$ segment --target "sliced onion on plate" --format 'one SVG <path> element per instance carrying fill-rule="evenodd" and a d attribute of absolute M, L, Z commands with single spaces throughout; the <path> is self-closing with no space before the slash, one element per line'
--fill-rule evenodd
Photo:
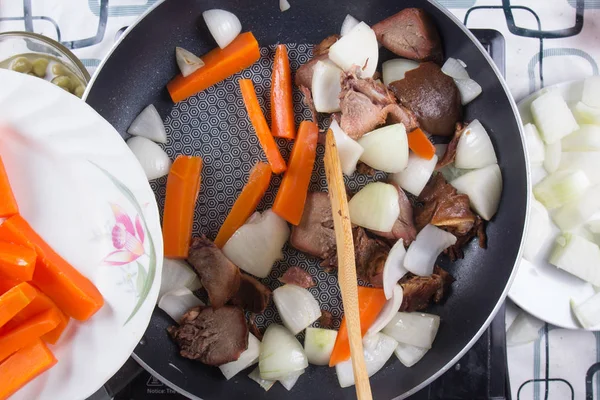
<path fill-rule="evenodd" d="M 344 36 L 352 30 L 355 26 L 359 24 L 359 21 L 351 15 L 347 14 L 342 24 L 340 32 L 340 36 Z"/>
<path fill-rule="evenodd" d="M 421 157 L 411 152 L 409 156 L 406 168 L 402 171 L 394 174 L 390 178 L 400 186 L 400 187 L 418 197 L 429 180 L 436 166 L 439 157 L 435 155 L 429 160 Z"/>
<path fill-rule="evenodd" d="M 436 315 L 416 312 L 409 313 L 405 312 L 398 312 L 383 330 L 383 333 L 390 336 L 400 343 L 407 344 L 427 349 L 431 348 L 439 327 L 440 317 Z"/>
<path fill-rule="evenodd" d="M 582 102 L 591 107 L 600 108 L 600 77 L 596 76 L 593 76 L 585 78 L 583 86 L 582 97 Z"/>
<path fill-rule="evenodd" d="M 247 272 L 260 278 L 264 278 L 268 276 L 275 262 L 283 257 L 282 249 L 290 234 L 290 230 L 286 221 L 281 218 L 270 209 L 268 209 L 261 214 L 257 212 L 241 227 L 236 231 L 223 247 L 223 253 L 237 266 Z"/>
<path fill-rule="evenodd" d="M 472 79 L 453 79 L 459 91 L 461 99 L 461 103 L 463 106 L 466 105 L 472 101 L 482 93 L 482 88 L 477 82 Z"/>
<path fill-rule="evenodd" d="M 198 289 L 199 278 L 193 269 L 189 265 L 188 263 L 183 260 L 164 258 L 163 265 L 161 283 L 160 289 L 158 297 L 160 299 L 165 293 L 182 287 L 186 287 L 191 290 L 195 290 Z"/>
<path fill-rule="evenodd" d="M 600 268 L 597 267 L 600 265 L 600 248 L 595 244 L 579 236 L 569 232 L 564 232 L 555 240 L 555 245 L 549 258 L 549 262 L 559 268 L 576 276 L 585 281 L 590 283 L 595 286 L 600 286 Z"/>
<path fill-rule="evenodd" d="M 523 257 L 529 261 L 534 262 L 535 258 L 546 241 L 551 232 L 550 218 L 549 217 L 548 212 L 544 206 L 536 200 L 532 199 L 529 215 L 530 215 L 529 225 L 524 243 L 523 253 Z"/>
<path fill-rule="evenodd" d="M 367 332 L 367 335 L 371 334 L 375 334 L 381 331 L 393 318 L 399 310 L 403 300 L 403 290 L 401 285 L 396 284 L 393 289 L 392 297 L 388 300 Z"/>
<path fill-rule="evenodd" d="M 379 47 L 375 33 L 366 23 L 360 22 L 345 35 L 333 44 L 329 50 L 329 58 L 342 69 L 348 71 L 354 64 L 362 69 L 361 78 L 368 78 L 372 77 L 377 67 L 379 54 Z"/>
<path fill-rule="evenodd" d="M 392 82 L 404 79 L 406 72 L 410 71 L 419 67 L 419 63 L 415 61 L 401 58 L 385 61 L 382 65 L 382 75 L 384 84 L 387 85 L 391 84 Z"/>
<path fill-rule="evenodd" d="M 291 332 L 279 324 L 272 323 L 265 331 L 261 345 L 259 360 L 260 375 L 262 379 L 271 380 L 285 379 L 307 368 L 308 366 L 308 361 L 302 346 Z"/>
<path fill-rule="evenodd" d="M 390 232 L 400 212 L 398 190 L 392 185 L 381 182 L 374 182 L 368 184 L 353 196 L 348 203 L 351 222 L 362 227 L 376 231 L 385 232 Z"/>
<path fill-rule="evenodd" d="M 588 105 L 580 101 L 575 104 L 572 108 L 572 112 L 577 121 L 581 124 L 589 124 L 600 125 L 600 108 L 588 106 Z"/>
<path fill-rule="evenodd" d="M 471 206 L 482 218 L 489 221 L 496 214 L 500 200 L 503 185 L 501 172 L 497 164 L 493 164 L 486 167 L 468 172 L 456 179 L 450 182 L 460 193 L 468 194 Z"/>
<path fill-rule="evenodd" d="M 162 148 L 152 141 L 144 137 L 138 136 L 133 136 L 126 142 L 132 152 L 140 163 L 145 173 L 148 180 L 153 180 L 168 174 L 171 166 L 171 161 L 166 153 Z"/>
<path fill-rule="evenodd" d="M 317 62 L 314 67 L 312 81 L 312 95 L 315 108 L 317 112 L 326 113 L 331 113 L 340 111 L 340 102 L 339 97 L 341 90 L 341 78 L 342 70 L 330 61 L 326 60 Z"/>
<path fill-rule="evenodd" d="M 558 171 L 546 177 L 540 182 L 533 187 L 533 192 L 537 200 L 539 201 L 549 210 L 560 207 L 568 203 L 577 199 L 583 195 L 590 185 L 590 181 L 582 170 L 567 170 L 565 171 Z"/>
<path fill-rule="evenodd" d="M 548 173 L 552 173 L 556 171 L 559 167 L 562 157 L 562 141 L 557 141 L 551 144 L 546 144 L 545 151 L 545 158 L 543 164 L 545 169 Z"/>
<path fill-rule="evenodd" d="M 250 366 L 258 362 L 258 359 L 260 351 L 260 341 L 251 333 L 249 333 L 247 349 L 241 354 L 237 360 L 218 366 L 225 378 L 228 380 Z"/>
<path fill-rule="evenodd" d="M 541 136 L 545 143 L 550 144 L 560 140 L 580 128 L 567 104 L 560 94 L 553 91 L 550 91 L 541 95 L 531 103 L 531 113 Z"/>
<path fill-rule="evenodd" d="M 333 132 L 340 160 L 342 171 L 345 175 L 350 176 L 355 172 L 357 163 L 364 150 L 360 144 L 348 136 L 341 128 L 336 120 L 332 117 L 330 127 Z"/>
<path fill-rule="evenodd" d="M 236 15 L 228 11 L 220 9 L 212 9 L 203 12 L 202 14 L 206 24 L 211 34 L 221 49 L 225 48 L 228 45 L 238 36 L 241 31 L 241 23 Z"/>
<path fill-rule="evenodd" d="M 589 189 L 577 200 L 568 203 L 558 209 L 553 213 L 552 218 L 556 225 L 563 231 L 569 231 L 574 229 L 588 221 L 597 211 L 600 211 L 600 186 L 596 186 Z"/>
<path fill-rule="evenodd" d="M 600 293 L 596 293 L 596 294 L 579 304 L 576 303 L 574 299 L 571 299 L 570 304 L 571 304 L 571 308 L 577 319 L 584 329 L 588 329 L 600 324 Z"/>
<path fill-rule="evenodd" d="M 405 169 L 407 165 L 409 154 L 408 141 L 405 127 L 402 123 L 398 123 L 380 128 L 366 134 L 359 139 L 358 143 L 363 147 L 364 151 L 360 158 L 361 161 L 373 168 L 386 172 L 392 173 L 399 172 Z"/>
<path fill-rule="evenodd" d="M 191 308 L 204 305 L 204 303 L 199 299 L 187 288 L 183 287 L 178 289 L 173 290 L 166 293 L 161 297 L 158 303 L 158 307 L 164 311 L 173 319 L 178 323 L 186 312 Z"/>
<path fill-rule="evenodd" d="M 586 124 L 582 124 L 578 130 L 563 138 L 561 142 L 562 146 L 562 150 L 567 152 L 572 151 L 600 151 L 600 126 Z"/>
<path fill-rule="evenodd" d="M 535 341 L 539 338 L 539 331 L 545 323 L 525 312 L 520 312 L 507 331 L 506 336 L 507 345 L 510 346 L 519 345 Z"/>
<path fill-rule="evenodd" d="M 408 271 L 420 276 L 428 276 L 432 274 L 437 257 L 446 248 L 456 243 L 456 237 L 450 233 L 443 230 L 433 225 L 428 224 L 417 234 L 416 238 L 410 245 L 406 253 L 404 260 L 404 266 Z"/>
<path fill-rule="evenodd" d="M 398 342 L 389 336 L 381 333 L 377 333 L 373 335 L 366 335 L 363 339 L 363 348 L 365 364 L 368 376 L 371 377 L 381 369 L 389 359 L 397 346 Z M 335 368 L 339 383 L 342 388 L 348 387 L 354 385 L 355 383 L 352 365 L 352 359 L 338 363 Z"/>
<path fill-rule="evenodd" d="M 476 119 L 467 125 L 459 140 L 456 151 L 455 167 L 465 169 L 473 169 L 482 168 L 497 163 L 497 160 L 492 142 L 486 130 L 479 121 Z"/>
<path fill-rule="evenodd" d="M 423 356 L 427 353 L 428 349 L 414 346 L 402 343 L 398 343 L 398 345 L 395 350 L 395 354 L 402 364 L 407 367 L 411 367 L 421 360 Z"/>
<path fill-rule="evenodd" d="M 544 143 L 539 135 L 539 132 L 534 124 L 529 123 L 524 126 L 524 133 L 526 145 L 530 163 L 534 165 L 542 164 L 544 162 L 546 149 Z"/>
<path fill-rule="evenodd" d="M 558 171 L 567 170 L 582 170 L 585 174 L 592 185 L 600 183 L 600 164 L 600 152 L 565 152 L 560 155 L 560 163 L 558 167 Z"/>
<path fill-rule="evenodd" d="M 391 299 L 394 293 L 397 282 L 409 272 L 404 267 L 404 259 L 406 255 L 406 252 L 403 239 L 398 239 L 391 249 L 385 261 L 383 272 L 383 286 L 386 299 Z"/>
<path fill-rule="evenodd" d="M 279 0 L 279 5 L 281 13 L 282 12 L 284 12 L 291 8 L 291 7 L 290 3 L 286 0 Z"/>
<path fill-rule="evenodd" d="M 309 363 L 315 365 L 328 365 L 335 343 L 337 336 L 337 331 L 328 329 L 308 327 L 310 328 L 306 328 L 304 347 L 307 358 Z"/>
<path fill-rule="evenodd" d="M 267 391 L 274 385 L 276 381 L 274 380 L 266 380 L 261 378 L 260 374 L 260 370 L 258 366 L 248 375 L 248 377 L 256 382 L 266 391 Z"/>
<path fill-rule="evenodd" d="M 136 136 L 144 137 L 158 143 L 167 143 L 167 137 L 163 122 L 158 112 L 153 104 L 150 104 L 137 116 L 128 128 L 127 133 Z"/>
<path fill-rule="evenodd" d="M 198 57 L 189 51 L 185 49 L 180 47 L 176 47 L 176 58 L 177 64 L 183 77 L 186 77 L 205 65 L 205 63 Z"/>
<path fill-rule="evenodd" d="M 299 378 L 299 377 L 306 371 L 302 370 L 298 372 L 291 375 L 284 379 L 280 379 L 279 381 L 286 390 L 290 391 L 297 382 Z"/>
<path fill-rule="evenodd" d="M 318 319 L 321 315 L 320 307 L 318 302 L 308 290 L 292 284 L 287 284 L 277 288 L 273 292 L 273 300 L 284 325 L 295 335 L 299 333 Z"/>

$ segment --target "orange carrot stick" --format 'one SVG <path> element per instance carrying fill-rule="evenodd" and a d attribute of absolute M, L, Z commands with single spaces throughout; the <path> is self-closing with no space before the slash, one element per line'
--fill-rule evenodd
<path fill-rule="evenodd" d="M 56 364 L 57 360 L 45 344 L 41 340 L 37 340 L 12 355 L 0 364 L 0 382 L 3 382 L 0 386 L 0 400 L 5 400 L 30 381 Z"/>
<path fill-rule="evenodd" d="M 253 83 L 250 79 L 240 79 L 239 82 L 242 95 L 250 120 L 268 161 L 271 166 L 273 173 L 278 174 L 286 171 L 286 164 L 282 157 L 275 141 L 271 133 L 257 98 Z"/>
<path fill-rule="evenodd" d="M 248 181 L 233 206 L 220 229 L 214 242 L 217 247 L 222 248 L 237 229 L 242 226 L 254 211 L 267 190 L 271 179 L 272 173 L 271 169 L 268 164 L 262 162 L 258 162 L 251 171 Z"/>
<path fill-rule="evenodd" d="M 296 135 L 294 117 L 293 102 L 292 93 L 293 89 L 292 84 L 292 75 L 286 46 L 283 44 L 279 44 L 276 49 L 272 74 L 271 91 L 271 131 L 273 136 L 288 139 L 294 139 Z"/>
<path fill-rule="evenodd" d="M 418 156 L 430 160 L 435 154 L 435 146 L 431 142 L 425 133 L 421 129 L 417 128 L 407 134 L 409 148 Z"/>
<path fill-rule="evenodd" d="M 7 292 L 0 296 L 0 327 L 2 327 L 10 320 L 30 304 L 36 296 L 36 289 L 27 283 L 24 282 L 7 291 Z"/>
<path fill-rule="evenodd" d="M 317 124 L 311 121 L 304 121 L 299 125 L 298 134 L 290 158 L 289 167 L 284 176 L 275 199 L 272 209 L 278 215 L 294 225 L 299 225 L 303 212 L 316 155 L 317 142 L 319 133 Z"/>
<path fill-rule="evenodd" d="M 21 283 L 19 280 L 11 279 L 0 276 L 0 295 L 4 294 L 5 293 L 9 290 Z"/>
<path fill-rule="evenodd" d="M 386 302 L 384 291 L 381 289 L 358 286 L 358 292 L 359 310 L 362 336 L 364 336 L 379 314 Z M 345 317 L 342 320 L 335 344 L 330 358 L 329 365 L 331 368 L 340 362 L 348 360 L 351 356 L 350 351 L 348 335 Z"/>
<path fill-rule="evenodd" d="M 34 245 L 37 255 L 37 260 L 32 282 L 55 302 L 58 307 L 67 315 L 79 320 L 86 320 L 102 307 L 104 301 L 101 294 L 91 281 L 86 278 L 52 249 L 31 227 L 18 213 L 6 220 L 0 227 L 0 231 L 7 230 L 6 235 L 18 236 L 23 235 Z"/>
<path fill-rule="evenodd" d="M 15 244 L 3 242 L 0 242 L 0 275 L 5 277 L 22 281 L 30 281 L 33 277 L 36 259 L 36 252 L 31 248 Z"/>
<path fill-rule="evenodd" d="M 167 88 L 173 101 L 175 103 L 183 100 L 213 85 L 250 66 L 260 58 L 259 44 L 251 32 L 247 32 L 239 35 L 224 49 L 217 48 L 211 51 L 200 59 L 206 64 L 185 78 L 181 74 L 177 76 L 167 84 Z"/>
<path fill-rule="evenodd" d="M 0 158 L 0 217 L 5 218 L 13 215 L 19 212 L 17 203 L 10 185 L 9 179 L 7 174 L 3 163 Z"/>
<path fill-rule="evenodd" d="M 193 222 L 195 206 L 200 189 L 201 179 L 202 159 L 198 157 L 179 155 L 171 167 L 167 180 L 167 183 L 163 221 L 164 256 L 172 258 L 186 258 L 188 254 Z"/>
<path fill-rule="evenodd" d="M 28 320 L 23 322 L 13 329 L 0 334 L 0 362 L 15 352 L 22 348 L 30 345 L 43 335 L 55 329 L 61 322 L 61 317 L 59 313 L 56 309 L 49 309 Z"/>

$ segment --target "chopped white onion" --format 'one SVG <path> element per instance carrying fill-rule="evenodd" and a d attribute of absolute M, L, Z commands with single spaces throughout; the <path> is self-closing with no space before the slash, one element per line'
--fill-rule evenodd
<path fill-rule="evenodd" d="M 600 152 L 566 152 L 561 155 L 558 170 L 582 170 L 585 174 L 592 185 L 600 183 L 600 164 Z"/>
<path fill-rule="evenodd" d="M 576 119 L 579 124 L 587 124 L 600 125 L 600 108 L 588 106 L 588 105 L 580 101 L 575 104 L 572 108 L 572 112 Z"/>
<path fill-rule="evenodd" d="M 471 206 L 482 218 L 489 221 L 494 216 L 497 211 L 502 191 L 502 175 L 497 163 L 486 167 L 468 172 L 456 179 L 450 182 L 460 193 L 468 194 Z"/>
<path fill-rule="evenodd" d="M 359 139 L 358 143 L 363 147 L 364 151 L 360 158 L 361 161 L 373 168 L 386 172 L 392 173 L 399 172 L 405 169 L 407 165 L 409 154 L 408 141 L 405 127 L 402 123 L 398 123 L 380 128 L 366 134 Z"/>
<path fill-rule="evenodd" d="M 382 333 L 378 333 L 373 335 L 368 335 L 363 338 L 363 348 L 366 370 L 369 377 L 373 376 L 376 373 L 383 367 L 392 355 L 398 343 L 392 338 Z M 352 365 L 352 359 L 338 363 L 335 368 L 339 383 L 342 388 L 348 387 L 354 385 L 355 383 Z"/>
<path fill-rule="evenodd" d="M 308 327 L 310 328 L 306 328 L 304 346 L 305 352 L 309 363 L 315 365 L 328 365 L 335 343 L 338 331 L 328 329 L 316 328 Z"/>
<path fill-rule="evenodd" d="M 555 142 L 570 134 L 579 128 L 574 116 L 561 95 L 553 91 L 542 94 L 531 103 L 531 112 L 536 125 L 545 143 L 550 144 Z"/>
<path fill-rule="evenodd" d="M 452 163 L 445 166 L 438 171 L 443 175 L 446 180 L 446 181 L 451 182 L 469 172 L 471 171 L 469 170 L 456 168 L 454 164 Z"/>
<path fill-rule="evenodd" d="M 173 290 L 166 293 L 161 297 L 158 303 L 158 307 L 164 311 L 174 320 L 179 323 L 183 315 L 191 308 L 204 305 L 204 303 L 199 299 L 187 288 L 183 287 L 178 289 Z"/>
<path fill-rule="evenodd" d="M 580 125 L 580 129 L 567 136 L 562 139 L 562 151 L 600 151 L 600 126 L 584 124 Z"/>
<path fill-rule="evenodd" d="M 556 210 L 552 217 L 553 220 L 558 227 L 563 231 L 570 231 L 583 224 L 598 211 L 600 211 L 600 186 L 596 186 L 589 189 L 577 200 L 568 203 Z"/>
<path fill-rule="evenodd" d="M 391 179 L 399 185 L 400 187 L 418 197 L 419 195 L 429 180 L 436 166 L 439 157 L 435 155 L 429 160 L 421 157 L 411 152 L 409 156 L 406 168 L 402 171 L 391 175 Z"/>
<path fill-rule="evenodd" d="M 600 249 L 596 244 L 569 232 L 565 232 L 556 239 L 555 245 L 549 259 L 550 263 L 565 271 L 570 273 L 596 286 L 600 286 Z"/>
<path fill-rule="evenodd" d="M 183 260 L 164 258 L 163 263 L 161 283 L 160 289 L 158 297 L 160 299 L 164 294 L 177 288 L 186 287 L 192 290 L 198 289 L 197 284 L 199 281 L 198 277 L 194 270 Z"/>
<path fill-rule="evenodd" d="M 185 49 L 180 47 L 176 47 L 176 61 L 181 73 L 183 77 L 186 77 L 205 65 L 202 59 L 201 59 L 189 51 Z"/>
<path fill-rule="evenodd" d="M 550 218 L 549 217 L 548 212 L 544 206 L 536 200 L 532 198 L 529 216 L 530 216 L 529 224 L 524 244 L 523 257 L 529 261 L 534 262 L 535 258 L 546 241 L 551 232 Z"/>
<path fill-rule="evenodd" d="M 529 158 L 530 163 L 534 165 L 542 164 L 544 162 L 546 149 L 544 144 L 535 125 L 531 123 L 524 125 L 524 131 L 525 141 Z"/>
<path fill-rule="evenodd" d="M 456 59 L 452 58 L 448 58 L 441 68 L 442 72 L 454 79 L 470 79 L 469 75 L 465 67 Z"/>
<path fill-rule="evenodd" d="M 150 104 L 136 117 L 129 127 L 127 131 L 130 134 L 136 136 L 144 137 L 158 143 L 167 143 L 167 138 L 166 131 L 164 127 L 163 122 L 158 112 L 153 104 Z"/>
<path fill-rule="evenodd" d="M 248 375 L 248 377 L 256 382 L 266 391 L 267 391 L 274 385 L 276 381 L 274 380 L 270 380 L 262 379 L 260 375 L 260 370 L 258 366 Z"/>
<path fill-rule="evenodd" d="M 570 304 L 571 304 L 571 308 L 577 319 L 579 321 L 583 328 L 588 329 L 600 324 L 600 293 L 596 293 L 596 294 L 589 298 L 580 304 L 577 304 L 574 299 L 571 299 Z"/>
<path fill-rule="evenodd" d="M 260 278 L 264 278 L 268 276 L 275 262 L 283 258 L 282 249 L 290 235 L 290 230 L 285 220 L 280 217 L 269 208 L 261 214 L 257 212 L 241 227 L 236 231 L 223 247 L 223 253 L 237 266 L 247 272 Z"/>
<path fill-rule="evenodd" d="M 218 366 L 225 378 L 228 380 L 250 366 L 258 362 L 258 359 L 260 351 L 260 341 L 251 333 L 249 333 L 247 349 L 241 354 L 237 360 Z"/>
<path fill-rule="evenodd" d="M 366 78 L 371 78 L 375 71 L 378 63 L 379 51 L 379 45 L 374 31 L 364 22 L 360 22 L 345 35 L 333 44 L 329 50 L 329 58 L 342 69 L 348 71 L 354 64 L 362 69 L 361 77 Z"/>
<path fill-rule="evenodd" d="M 427 353 L 428 349 L 414 346 L 402 343 L 399 343 L 395 350 L 395 354 L 402 364 L 407 367 L 411 367 L 421 360 L 426 353 Z"/>
<path fill-rule="evenodd" d="M 459 91 L 461 99 L 461 103 L 463 106 L 468 104 L 482 93 L 482 88 L 477 82 L 472 79 L 453 79 Z"/>
<path fill-rule="evenodd" d="M 280 0 L 279 3 L 280 11 L 282 12 L 286 11 L 291 8 L 291 7 L 290 3 L 286 0 Z"/>
<path fill-rule="evenodd" d="M 355 172 L 357 163 L 364 150 L 360 144 L 348 136 L 341 128 L 336 120 L 332 117 L 330 127 L 333 132 L 340 160 L 342 171 L 345 175 L 350 176 Z"/>
<path fill-rule="evenodd" d="M 318 319 L 321 315 L 320 307 L 318 302 L 308 290 L 293 284 L 286 284 L 273 291 L 273 300 L 284 325 L 295 335 L 299 333 Z"/>
<path fill-rule="evenodd" d="M 408 271 L 420 276 L 428 276 L 432 274 L 437 257 L 446 248 L 456 243 L 456 237 L 450 233 L 443 230 L 429 223 L 417 234 L 416 238 L 410 245 L 406 253 L 404 260 L 404 266 Z"/>
<path fill-rule="evenodd" d="M 203 12 L 202 14 L 206 24 L 211 34 L 221 49 L 225 48 L 228 45 L 238 36 L 241 31 L 241 24 L 236 15 L 228 11 L 220 9 L 212 9 Z"/>
<path fill-rule="evenodd" d="M 577 199 L 583 195 L 590 185 L 590 181 L 582 170 L 567 170 L 565 171 L 558 171 L 546 177 L 533 188 L 533 192 L 537 200 L 541 202 L 547 209 L 554 209 Z"/>
<path fill-rule="evenodd" d="M 516 318 L 508 330 L 506 334 L 507 345 L 512 346 L 519 345 L 535 341 L 539 336 L 539 330 L 544 326 L 544 322 L 522 311 Z"/>
<path fill-rule="evenodd" d="M 404 259 L 406 255 L 406 252 L 403 239 L 398 239 L 391 249 L 385 261 L 383 272 L 383 286 L 386 299 L 391 299 L 397 283 L 408 271 L 404 266 Z"/>
<path fill-rule="evenodd" d="M 399 310 L 403 300 L 403 290 L 401 285 L 396 284 L 393 289 L 392 297 L 388 300 L 367 332 L 367 335 L 371 334 L 375 334 L 381 331 L 392 319 L 396 315 Z"/>
<path fill-rule="evenodd" d="M 342 70 L 330 61 L 326 60 L 324 61 L 318 61 L 314 67 L 312 81 L 312 95 L 315 108 L 317 112 L 330 113 L 340 111 L 340 102 L 339 97 L 341 90 L 341 78 Z"/>
<path fill-rule="evenodd" d="M 385 85 L 389 85 L 393 82 L 398 81 L 404 79 L 406 72 L 413 70 L 419 67 L 419 63 L 415 61 L 406 59 L 399 58 L 386 61 L 382 64 L 382 71 L 383 81 Z"/>
<path fill-rule="evenodd" d="M 590 76 L 592 77 L 585 78 L 583 86 L 582 97 L 582 102 L 591 107 L 600 108 L 600 76 Z"/>
<path fill-rule="evenodd" d="M 455 167 L 465 169 L 473 169 L 482 168 L 497 163 L 497 160 L 492 142 L 486 130 L 479 121 L 476 119 L 467 125 L 459 140 L 456 151 Z"/>
<path fill-rule="evenodd" d="M 137 136 L 133 136 L 126 142 L 132 152 L 138 160 L 141 165 L 148 180 L 153 180 L 168 174 L 171 166 L 171 161 L 165 151 L 158 145 L 145 137 Z"/>
<path fill-rule="evenodd" d="M 293 374 L 284 379 L 280 379 L 279 381 L 286 390 L 290 391 L 297 382 L 299 378 L 305 371 L 303 370 Z"/>
<path fill-rule="evenodd" d="M 384 333 L 390 336 L 400 343 L 407 344 L 427 349 L 431 348 L 439 327 L 440 317 L 436 315 L 416 312 L 409 313 L 405 312 L 398 312 L 383 330 Z"/>
<path fill-rule="evenodd" d="M 340 36 L 344 36 L 352 30 L 355 26 L 359 24 L 359 21 L 351 15 L 347 14 L 342 24 L 340 32 Z"/>
<path fill-rule="evenodd" d="M 551 144 L 546 144 L 545 151 L 545 158 L 543 164 L 545 169 L 548 173 L 552 173 L 556 171 L 559 167 L 561 161 L 562 155 L 562 141 L 557 141 Z"/>
<path fill-rule="evenodd" d="M 300 371 L 308 367 L 308 362 L 302 346 L 291 332 L 279 324 L 272 323 L 265 331 L 261 345 L 259 360 L 260 375 L 262 379 L 273 380 L 285 379 Z"/>
<path fill-rule="evenodd" d="M 348 203 L 351 222 L 362 227 L 376 231 L 385 232 L 390 232 L 400 213 L 398 190 L 392 185 L 381 182 L 374 182 L 368 184 L 351 198 Z"/>

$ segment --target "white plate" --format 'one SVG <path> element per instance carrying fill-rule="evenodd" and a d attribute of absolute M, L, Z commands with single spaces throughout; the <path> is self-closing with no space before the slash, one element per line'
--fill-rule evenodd
<path fill-rule="evenodd" d="M 34 77 L 0 69 L 0 121 L 14 128 L 14 132 L 0 138 L 0 151 L 22 215 L 54 249 L 96 285 L 104 297 L 105 305 L 88 322 L 71 321 L 57 345 L 50 347 L 58 360 L 56 365 L 17 392 L 11 399 L 83 399 L 94 393 L 123 365 L 141 338 L 149 322 L 159 289 L 163 254 L 163 245 L 157 206 L 154 196 L 139 164 L 115 129 L 84 102 L 54 85 Z M 138 241 L 139 252 L 132 253 L 124 249 L 120 240 L 127 231 Z"/>
<path fill-rule="evenodd" d="M 509 297 L 523 309 L 538 318 L 559 327 L 570 329 L 582 329 L 572 313 L 570 306 L 570 298 L 580 302 L 592 296 L 595 292 L 592 285 L 548 263 L 547 260 L 555 239 L 561 231 L 551 222 L 552 229 L 548 239 L 533 263 L 523 259 L 519 267 L 514 281 L 509 292 Z M 572 81 L 551 86 L 543 89 L 522 100 L 518 105 L 523 125 L 533 122 L 530 110 L 531 102 L 542 93 L 555 90 L 560 93 L 570 106 L 581 100 L 583 81 Z M 531 180 L 532 186 L 541 180 L 547 174 L 541 166 L 531 166 Z M 599 330 L 600 326 L 588 329 L 591 330 Z"/>

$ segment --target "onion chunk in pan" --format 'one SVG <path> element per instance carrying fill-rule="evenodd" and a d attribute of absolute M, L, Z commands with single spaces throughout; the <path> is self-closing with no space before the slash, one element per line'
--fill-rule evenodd
<path fill-rule="evenodd" d="M 408 313 L 399 311 L 383 330 L 384 333 L 390 336 L 399 342 L 426 349 L 431 348 L 439 327 L 440 317 L 436 315 L 416 312 Z"/>
<path fill-rule="evenodd" d="M 374 31 L 364 22 L 360 22 L 346 34 L 333 44 L 329 50 L 329 58 L 342 69 L 346 71 L 350 69 L 354 64 L 362 68 L 361 78 L 368 78 L 372 77 L 376 70 L 378 62 L 379 52 L 379 45 Z"/>
<path fill-rule="evenodd" d="M 251 333 L 249 333 L 247 349 L 243 352 L 237 360 L 219 366 L 219 368 L 227 380 L 228 380 L 246 368 L 258 362 L 258 359 L 260 351 L 260 341 Z"/>
<path fill-rule="evenodd" d="M 460 137 L 456 152 L 455 167 L 463 169 L 473 169 L 482 168 L 497 163 L 497 159 L 495 153 L 493 145 L 487 132 L 479 121 L 475 119 L 467 126 Z"/>
<path fill-rule="evenodd" d="M 241 24 L 236 15 L 228 11 L 220 9 L 212 9 L 203 12 L 203 17 L 208 28 L 211 34 L 221 49 L 225 48 L 228 45 L 238 36 L 241 31 Z"/>
<path fill-rule="evenodd" d="M 199 299 L 187 288 L 183 287 L 165 293 L 160 299 L 157 306 L 164 311 L 173 319 L 178 323 L 186 312 L 191 308 L 204 305 L 204 303 Z"/>
<path fill-rule="evenodd" d="M 282 320 L 284 325 L 295 335 L 299 333 L 318 319 L 321 315 L 320 307 L 318 302 L 308 290 L 292 284 L 287 284 L 278 288 L 273 291 L 273 300 Z"/>
<path fill-rule="evenodd" d="M 345 175 L 350 176 L 355 172 L 357 163 L 359 160 L 364 150 L 360 144 L 348 136 L 341 128 L 336 120 L 332 118 L 330 128 L 333 132 L 340 160 L 342 171 Z"/>
<path fill-rule="evenodd" d="M 315 328 L 306 328 L 304 347 L 308 361 L 308 362 L 314 365 L 328 365 L 335 343 L 337 336 L 337 331 L 329 329 Z"/>
<path fill-rule="evenodd" d="M 408 141 L 405 128 L 402 123 L 398 123 L 380 128 L 368 133 L 359 139 L 358 143 L 363 147 L 364 151 L 360 158 L 364 163 L 378 170 L 391 173 L 399 172 L 405 169 L 408 162 L 409 152 Z"/>
<path fill-rule="evenodd" d="M 399 195 L 397 189 L 392 185 L 381 182 L 374 182 L 367 185 L 352 197 L 349 202 L 349 210 L 350 218 L 352 223 L 375 231 L 386 232 L 390 232 L 400 213 L 399 200 Z"/>
<path fill-rule="evenodd" d="M 471 206 L 482 218 L 489 221 L 496 213 L 499 205 L 502 191 L 502 177 L 500 169 L 496 163 L 480 169 L 470 171 L 450 182 L 452 186 L 456 188 L 459 193 L 467 194 L 469 198 Z"/>
<path fill-rule="evenodd" d="M 271 380 L 276 380 L 285 379 L 295 375 L 302 371 L 308 367 L 308 361 L 306 355 L 302 346 L 291 332 L 282 326 L 277 324 L 270 324 L 265 332 L 260 350 L 259 361 L 260 375 L 262 379 Z"/>
<path fill-rule="evenodd" d="M 443 230 L 433 225 L 428 224 L 417 234 L 416 238 L 410 245 L 406 253 L 404 260 L 404 268 L 416 275 L 423 276 L 428 276 L 432 274 L 437 257 L 446 248 L 456 243 L 456 237 L 450 233 Z"/>

